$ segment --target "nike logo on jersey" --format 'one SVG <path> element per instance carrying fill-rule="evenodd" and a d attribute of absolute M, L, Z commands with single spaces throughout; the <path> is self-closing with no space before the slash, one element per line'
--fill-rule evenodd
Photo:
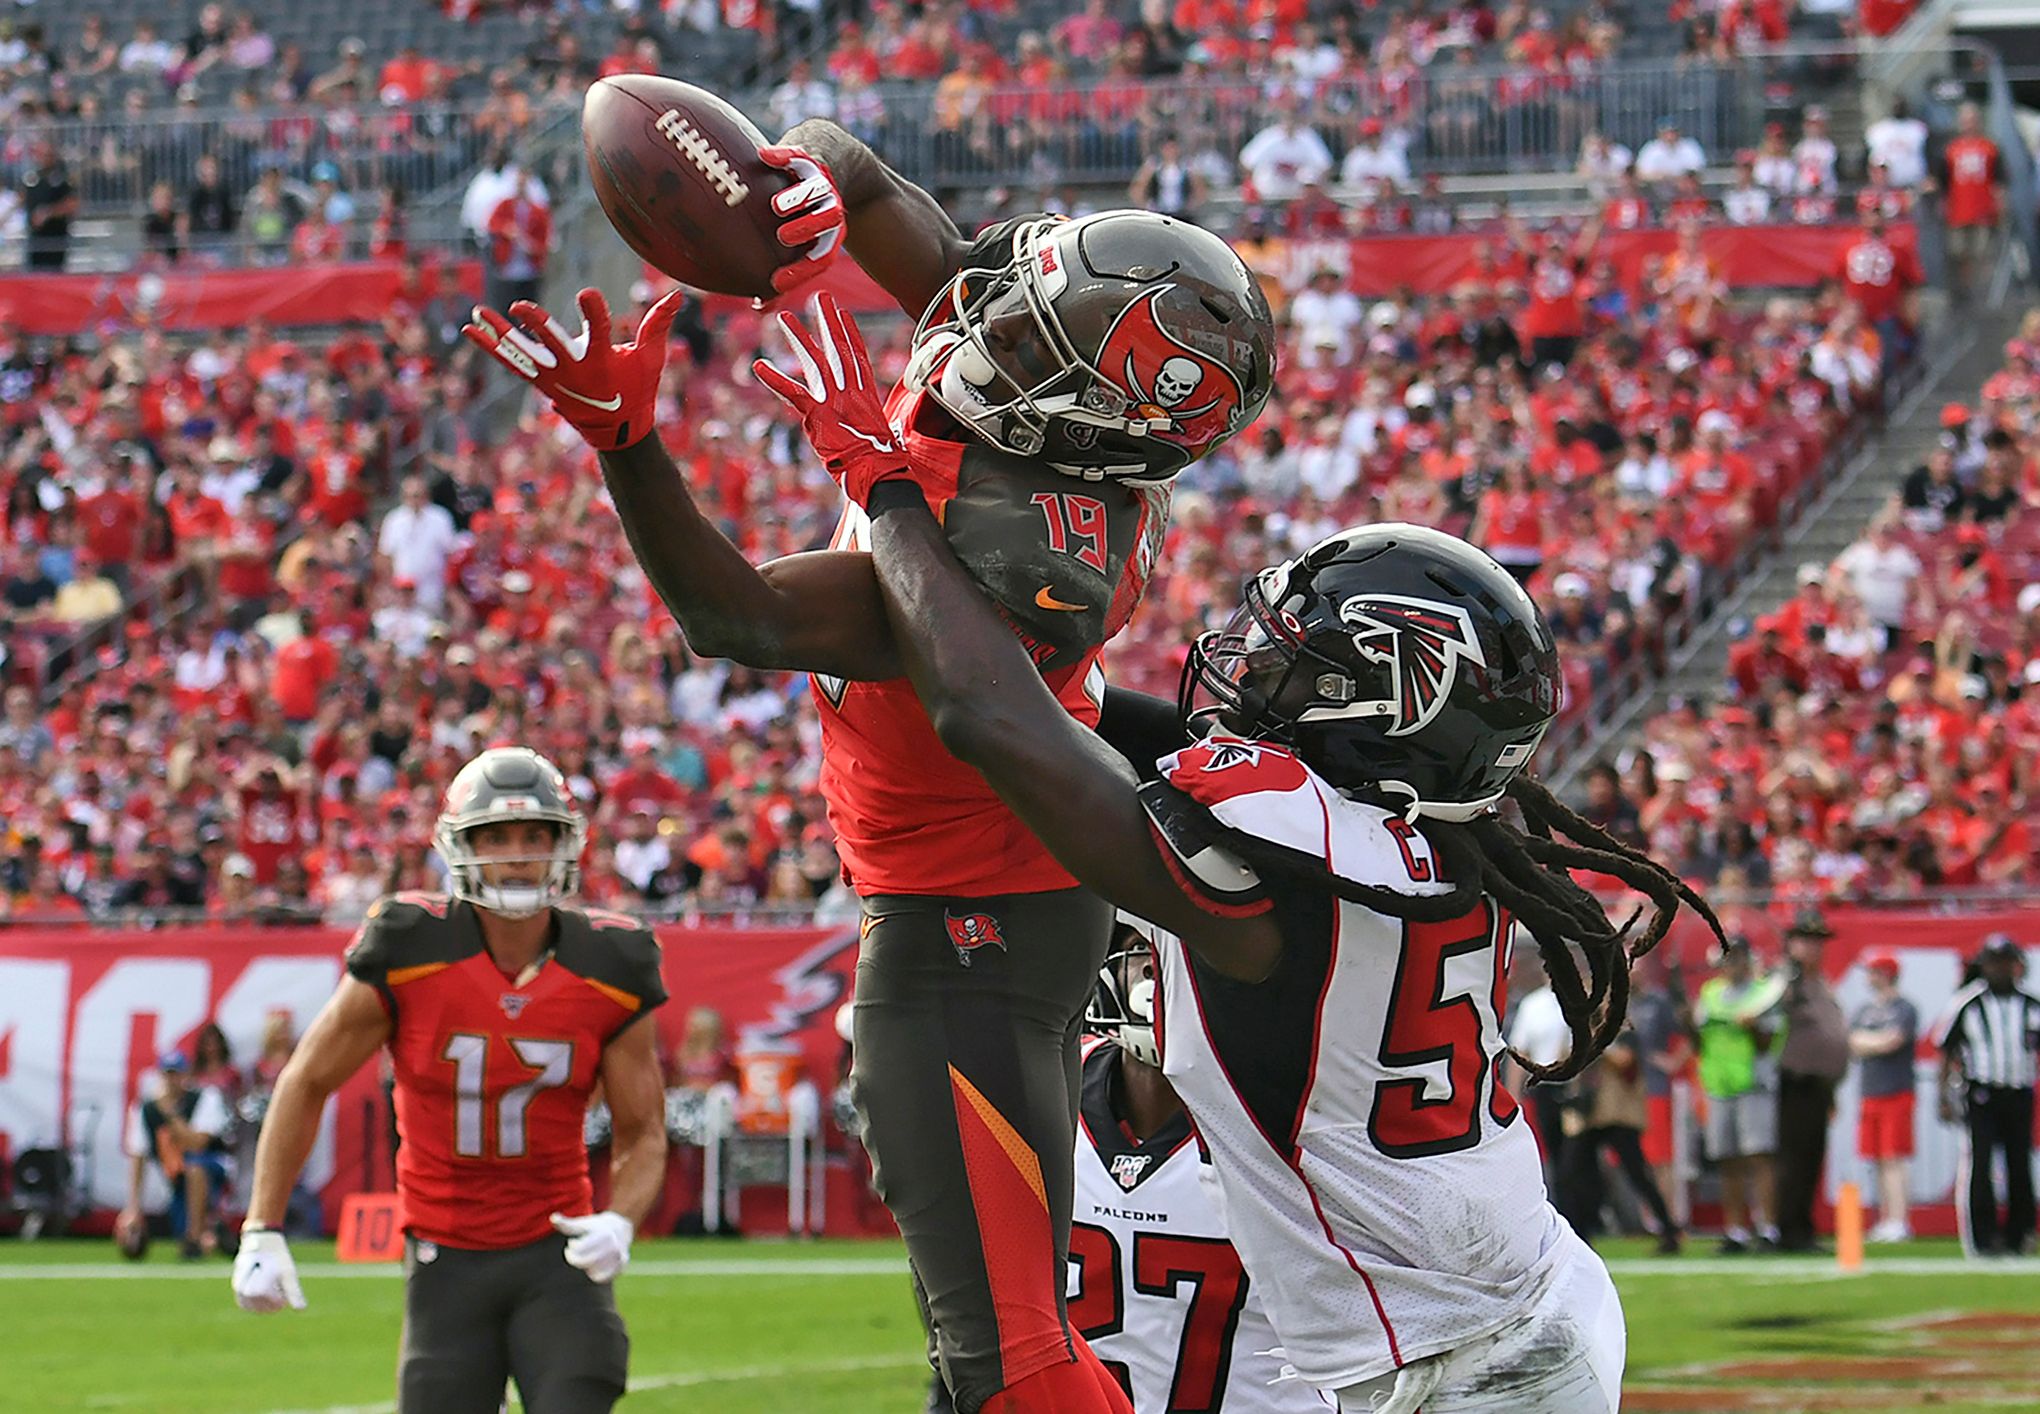
<path fill-rule="evenodd" d="M 847 425 L 843 425 L 844 431 L 864 442 L 874 450 L 881 453 L 893 453 L 897 451 L 896 445 L 889 441 L 883 441 L 867 433 Z"/>
<path fill-rule="evenodd" d="M 1089 605 L 1085 603 L 1073 603 L 1062 601 L 1053 594 L 1052 587 L 1044 585 L 1039 589 L 1034 601 L 1038 607 L 1048 610 L 1071 612 L 1082 612 L 1088 609 Z"/>
<path fill-rule="evenodd" d="M 598 401 L 567 388 L 560 388 L 561 392 L 599 411 L 612 412 L 620 409 L 623 400 L 619 394 L 613 394 L 607 401 Z"/>

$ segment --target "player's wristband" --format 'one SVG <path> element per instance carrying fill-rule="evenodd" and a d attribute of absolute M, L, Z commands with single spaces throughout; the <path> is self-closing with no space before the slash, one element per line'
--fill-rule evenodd
<path fill-rule="evenodd" d="M 867 498 L 866 507 L 868 514 L 874 517 L 895 510 L 918 509 L 932 514 L 923 489 L 917 482 L 903 476 L 882 481 L 873 487 Z"/>

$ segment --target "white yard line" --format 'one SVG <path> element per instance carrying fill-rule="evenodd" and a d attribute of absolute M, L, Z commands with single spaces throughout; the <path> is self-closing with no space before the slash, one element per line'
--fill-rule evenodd
<path fill-rule="evenodd" d="M 671 1260 L 634 1261 L 625 1276 L 730 1278 L 863 1276 L 904 1274 L 908 1269 L 902 1258 L 822 1258 L 787 1261 L 729 1259 L 694 1262 Z M 231 1269 L 224 1263 L 171 1264 L 146 1262 L 129 1265 L 98 1264 L 6 1265 L 0 1261 L 0 1282 L 50 1280 L 187 1280 L 228 1282 Z M 394 1279 L 402 1275 L 399 1264 L 299 1263 L 296 1271 L 307 1280 Z"/>
<path fill-rule="evenodd" d="M 1709 1276 L 1765 1281 L 1839 1279 L 1852 1275 L 1889 1276 L 1961 1275 L 1978 1279 L 2040 1276 L 2040 1258 L 1972 1260 L 1954 1256 L 1869 1258 L 1860 1274 L 1843 1273 L 1831 1259 L 1798 1257 L 1694 1258 L 1632 1258 L 1607 1261 L 1611 1274 L 1625 1277 Z M 848 1277 L 905 1274 L 904 1258 L 880 1258 L 819 1258 L 782 1261 L 723 1259 L 702 1261 L 650 1260 L 633 1263 L 624 1278 L 695 1278 Z M 87 1263 L 9 1266 L 0 1261 L 0 1282 L 64 1280 L 214 1281 L 225 1285 L 230 1271 L 224 1263 L 175 1264 L 146 1262 L 134 1264 Z M 305 1263 L 297 1271 L 309 1282 L 340 1280 L 395 1280 L 402 1275 L 397 1264 Z"/>
<path fill-rule="evenodd" d="M 631 1393 L 670 1389 L 689 1388 L 778 1378 L 927 1367 L 922 1356 L 894 1356 L 855 1357 L 829 1361 L 749 1367 L 715 1371 L 698 1371 L 634 1377 L 628 1382 Z M 391 1401 L 378 1403 L 326 1406 L 314 1409 L 277 1410 L 270 1414 L 394 1414 L 395 1406 Z M 512 1396 L 511 1407 L 522 1408 Z"/>

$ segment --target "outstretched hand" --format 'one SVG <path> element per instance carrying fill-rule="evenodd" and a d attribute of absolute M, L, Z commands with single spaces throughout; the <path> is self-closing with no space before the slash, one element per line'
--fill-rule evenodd
<path fill-rule="evenodd" d="M 809 318 L 816 332 L 812 333 L 784 311 L 776 317 L 798 367 L 798 378 L 762 358 L 753 363 L 754 376 L 800 417 L 806 437 L 851 502 L 866 509 L 873 487 L 890 480 L 920 481 L 910 463 L 904 440 L 891 425 L 863 338 L 854 321 L 833 296 L 823 292 L 811 302 Z"/>
<path fill-rule="evenodd" d="M 613 344 L 610 311 L 600 291 L 584 287 L 577 298 L 583 321 L 580 332 L 570 335 L 545 309 L 527 300 L 511 304 L 509 316 L 478 305 L 462 334 L 541 394 L 599 452 L 621 451 L 652 432 L 655 402 L 666 359 L 671 325 L 684 295 L 677 287 L 649 308 L 630 343 Z"/>

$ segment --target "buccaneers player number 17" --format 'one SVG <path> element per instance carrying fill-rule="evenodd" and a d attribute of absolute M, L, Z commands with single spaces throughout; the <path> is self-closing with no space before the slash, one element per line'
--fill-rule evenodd
<path fill-rule="evenodd" d="M 609 1285 L 627 1262 L 635 1228 L 655 1202 L 665 1166 L 663 1095 L 649 1013 L 664 1001 L 656 940 L 635 920 L 565 905 L 575 886 L 587 825 L 556 766 L 528 748 L 501 746 L 471 760 L 450 783 L 434 840 L 451 873 L 450 894 L 399 894 L 378 902 L 346 956 L 347 974 L 282 1073 L 260 1139 L 251 1203 L 233 1279 L 238 1304 L 258 1312 L 305 1304 L 280 1222 L 291 1185 L 309 1153 L 326 1098 L 384 1045 L 395 1062 L 399 1193 L 407 1282 L 398 1407 L 402 1414 L 497 1414 L 508 1379 L 534 1414 L 607 1414 L 624 1391 L 629 1343 Z M 593 1214 L 582 1119 L 598 1078 L 614 1119 L 613 1207 Z"/>

